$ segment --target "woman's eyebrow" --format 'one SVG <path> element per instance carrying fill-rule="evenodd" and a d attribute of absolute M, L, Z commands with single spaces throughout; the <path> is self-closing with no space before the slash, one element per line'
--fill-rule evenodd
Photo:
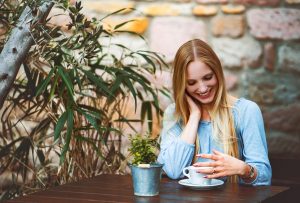
<path fill-rule="evenodd" d="M 208 75 L 211 75 L 215 73 L 212 71 L 204 75 L 204 77 Z"/>
<path fill-rule="evenodd" d="M 215 72 L 211 71 L 202 76 L 202 78 L 215 74 L 213 73 Z M 193 78 L 187 78 L 186 82 L 187 81 L 194 81 L 198 79 Z"/>

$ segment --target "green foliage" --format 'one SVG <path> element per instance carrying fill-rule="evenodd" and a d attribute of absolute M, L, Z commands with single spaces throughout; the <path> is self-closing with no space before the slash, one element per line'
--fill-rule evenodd
<path fill-rule="evenodd" d="M 130 141 L 130 146 L 129 150 L 130 154 L 133 158 L 132 164 L 134 165 L 155 163 L 157 158 L 157 150 L 159 149 L 159 145 L 157 141 L 157 139 L 152 138 L 151 139 L 149 134 L 145 136 L 139 135 L 139 134 L 135 136 L 136 137 L 131 136 Z"/>
<path fill-rule="evenodd" d="M 66 0 L 56 0 L 55 5 L 67 12 L 71 20 L 67 26 L 67 35 L 61 27 L 48 24 L 50 17 L 46 20 L 46 24 L 36 24 L 31 32 L 35 42 L 21 68 L 25 74 L 19 74 L 7 99 L 1 118 L 0 145 L 0 173 L 14 169 L 14 175 L 21 176 L 25 187 L 16 182 L 14 186 L 17 190 L 10 190 L 1 196 L 10 197 L 22 193 L 29 193 L 35 190 L 94 176 L 101 173 L 124 173 L 125 169 L 123 165 L 125 158 L 120 151 L 122 136 L 122 130 L 126 127 L 132 127 L 131 122 L 147 122 L 150 133 L 152 128 L 153 110 L 158 117 L 162 112 L 160 108 L 157 95 L 160 91 L 166 95 L 166 91 L 155 89 L 144 74 L 154 74 L 156 70 L 167 65 L 157 53 L 144 50 L 131 50 L 122 44 L 112 43 L 114 37 L 120 34 L 134 34 L 120 29 L 127 22 L 119 24 L 112 32 L 104 29 L 102 20 L 88 19 L 81 13 L 82 7 L 80 1 L 71 7 Z M 21 0 L 14 4 L 9 0 L 4 0 L 0 5 L 1 16 L 0 21 L 7 31 L 0 38 L 0 51 L 4 44 L 22 11 L 27 4 L 35 11 L 42 1 Z M 127 119 L 124 109 L 131 98 L 135 103 L 135 109 L 141 108 L 140 119 L 133 120 Z M 59 165 L 53 162 L 53 154 L 59 156 Z M 117 55 L 110 51 L 113 47 L 123 54 Z M 153 161 L 154 155 L 148 151 L 149 161 Z M 27 181 L 29 172 L 33 175 L 28 185 Z M 118 14 L 122 9 L 105 17 Z M 147 142 L 147 147 L 152 142 Z M 29 121 L 30 127 L 26 126 Z"/>

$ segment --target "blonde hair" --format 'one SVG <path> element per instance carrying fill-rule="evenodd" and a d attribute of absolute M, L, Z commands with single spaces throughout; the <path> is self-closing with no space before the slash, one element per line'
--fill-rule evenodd
<path fill-rule="evenodd" d="M 176 106 L 175 109 L 175 115 L 177 119 L 182 119 L 184 126 L 188 122 L 189 114 L 188 104 L 185 96 L 187 75 L 187 67 L 190 62 L 197 60 L 199 60 L 209 66 L 216 76 L 218 83 L 216 94 L 212 103 L 212 107 L 209 111 L 212 125 L 212 136 L 217 142 L 223 145 L 225 153 L 234 157 L 239 158 L 237 139 L 232 112 L 233 106 L 229 102 L 229 98 L 226 91 L 223 70 L 219 59 L 210 46 L 203 41 L 198 39 L 194 39 L 187 42 L 180 47 L 175 56 L 173 67 L 173 93 Z M 230 182 L 237 182 L 237 176 L 230 177 Z M 196 150 L 199 149 L 199 142 L 196 138 Z M 198 151 L 194 152 L 198 154 Z"/>

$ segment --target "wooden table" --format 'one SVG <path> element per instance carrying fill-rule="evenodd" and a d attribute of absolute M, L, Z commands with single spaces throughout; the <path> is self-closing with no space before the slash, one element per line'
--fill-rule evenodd
<path fill-rule="evenodd" d="M 192 190 L 178 184 L 178 181 L 169 179 L 165 177 L 162 180 L 160 188 L 160 195 L 152 197 L 139 197 L 133 195 L 133 190 L 131 176 L 111 175 L 101 175 L 96 177 L 78 182 L 64 185 L 52 188 L 26 196 L 17 198 L 7 202 L 16 203 L 26 202 L 39 203 L 64 203 L 68 202 L 72 203 L 87 202 L 135 202 L 139 203 L 162 202 L 170 202 L 174 203 L 179 202 L 260 202 L 278 194 L 288 189 L 288 187 L 274 186 L 265 186 L 255 187 L 243 186 L 235 184 L 227 183 L 220 188 L 211 190 Z"/>

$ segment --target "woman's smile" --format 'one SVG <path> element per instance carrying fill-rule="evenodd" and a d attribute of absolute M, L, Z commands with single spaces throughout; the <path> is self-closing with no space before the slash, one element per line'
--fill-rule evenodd
<path fill-rule="evenodd" d="M 195 93 L 197 94 L 203 99 L 204 99 L 210 96 L 210 92 L 212 91 L 209 90 L 204 93 Z"/>

